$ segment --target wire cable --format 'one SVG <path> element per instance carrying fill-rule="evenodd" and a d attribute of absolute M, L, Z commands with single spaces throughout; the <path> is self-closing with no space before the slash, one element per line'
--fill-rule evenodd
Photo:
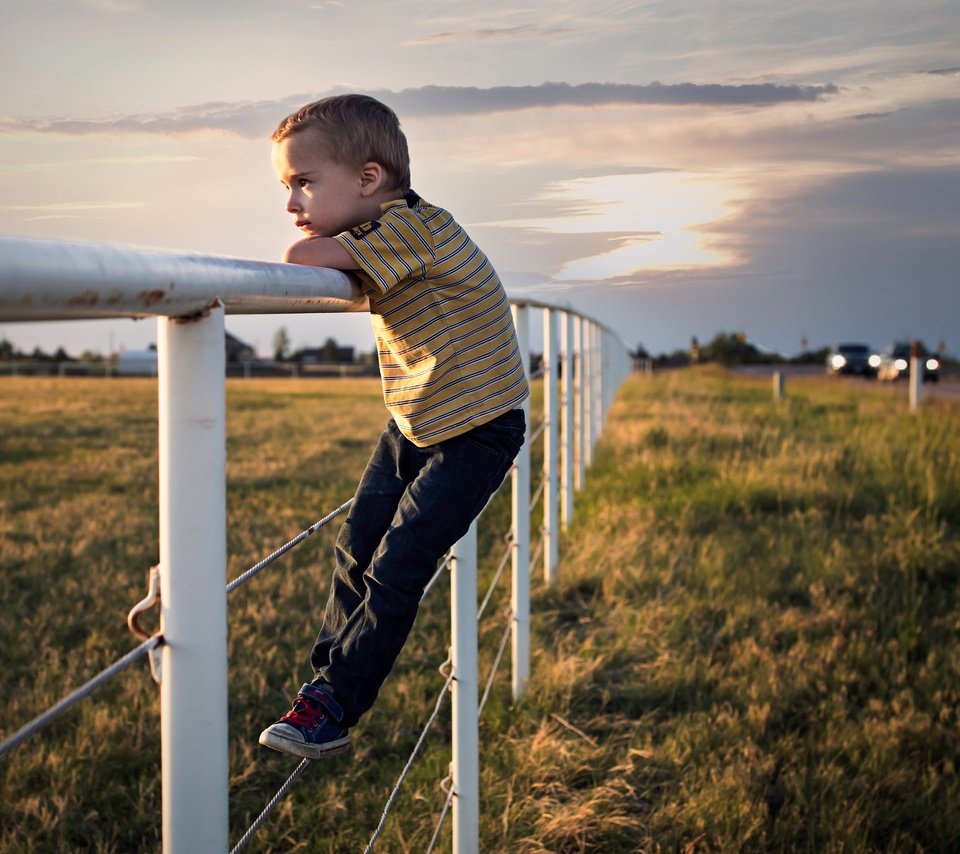
<path fill-rule="evenodd" d="M 506 645 L 511 633 L 512 625 L 513 620 L 508 620 L 505 630 L 502 636 L 499 648 L 486 683 L 483 695 L 478 706 L 478 719 L 481 715 L 491 690 L 495 676 L 504 653 Z"/>
<path fill-rule="evenodd" d="M 304 757 L 292 774 L 287 779 L 257 818 L 244 834 L 229 854 L 236 854 L 243 850 L 263 824 L 268 816 L 287 793 L 292 784 L 300 775 L 311 760 Z"/>
<path fill-rule="evenodd" d="M 440 563 L 435 573 L 425 587 L 422 595 L 420 601 L 422 603 L 435 585 L 445 569 L 449 567 L 452 560 L 452 553 L 448 553 Z"/>
<path fill-rule="evenodd" d="M 511 532 L 506 535 L 507 547 L 483 600 L 477 612 L 477 621 L 481 618 L 487 605 L 513 551 L 514 542 Z"/>
<path fill-rule="evenodd" d="M 542 535 L 534 551 L 533 555 L 531 558 L 529 564 L 531 574 L 535 566 L 542 556 L 544 545 L 544 539 Z"/>
<path fill-rule="evenodd" d="M 431 854 L 435 849 L 444 821 L 452 803 L 454 792 L 452 786 L 452 781 L 449 777 L 441 781 L 441 789 L 444 783 L 448 784 L 446 791 L 447 795 L 446 799 L 428 847 L 425 854 Z"/>
<path fill-rule="evenodd" d="M 267 566 L 321 528 L 331 520 L 351 506 L 354 500 L 353 497 L 318 521 L 262 560 L 247 570 L 227 585 L 225 592 L 229 593 L 249 580 Z"/>
<path fill-rule="evenodd" d="M 394 805 L 400 789 L 407 776 L 431 726 L 439 714 L 444 699 L 454 678 L 452 671 L 448 676 L 435 705 L 433 712 L 423 728 L 406 764 L 399 777 L 385 805 L 382 816 L 363 854 L 370 854 L 384 827 L 387 818 Z M 447 661 L 441 667 L 445 666 Z"/>
<path fill-rule="evenodd" d="M 163 637 L 159 633 L 149 638 L 62 699 L 46 711 L 26 724 L 0 744 L 0 758 L 4 757 L 31 736 L 48 726 L 57 718 L 77 703 L 138 659 L 146 655 L 154 648 L 163 643 Z"/>
<path fill-rule="evenodd" d="M 543 493 L 547 479 L 546 473 L 544 473 L 540 480 L 532 498 L 530 502 L 530 509 L 533 510 Z"/>

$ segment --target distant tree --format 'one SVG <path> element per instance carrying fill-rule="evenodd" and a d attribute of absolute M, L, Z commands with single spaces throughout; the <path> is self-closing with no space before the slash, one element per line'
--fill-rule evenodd
<path fill-rule="evenodd" d="M 824 347 L 813 350 L 805 350 L 790 359 L 790 362 L 798 364 L 817 364 L 824 363 L 830 351 L 830 347 Z"/>
<path fill-rule="evenodd" d="M 29 357 L 35 361 L 48 361 L 52 358 L 38 346 L 36 346 Z"/>
<path fill-rule="evenodd" d="M 59 346 L 55 352 L 53 357 L 54 361 L 59 363 L 68 361 L 72 361 L 72 358 L 70 357 L 62 346 Z"/>
<path fill-rule="evenodd" d="M 332 337 L 328 337 L 322 347 L 320 357 L 322 362 L 338 362 L 338 345 L 336 340 Z"/>
<path fill-rule="evenodd" d="M 17 354 L 13 344 L 8 339 L 4 338 L 0 340 L 0 360 L 12 360 Z"/>
<path fill-rule="evenodd" d="M 670 354 L 662 353 L 654 359 L 654 364 L 659 367 L 672 367 L 685 366 L 691 363 L 690 350 L 680 349 Z"/>
<path fill-rule="evenodd" d="M 148 345 L 147 349 L 150 351 L 157 351 L 157 344 L 153 342 L 152 342 Z"/>
<path fill-rule="evenodd" d="M 101 353 L 97 351 L 85 350 L 80 354 L 80 360 L 86 362 L 103 362 L 103 357 Z"/>
<path fill-rule="evenodd" d="M 709 361 L 724 364 L 749 364 L 766 361 L 767 360 L 754 345 L 748 342 L 744 333 L 718 333 L 711 342 L 700 348 L 699 357 L 701 361 Z"/>
<path fill-rule="evenodd" d="M 635 349 L 631 355 L 636 359 L 647 359 L 651 357 L 648 351 L 642 344 L 638 343 Z"/>
<path fill-rule="evenodd" d="M 283 361 L 286 357 L 289 351 L 291 343 L 289 336 L 285 327 L 280 327 L 275 334 L 273 339 L 274 359 L 277 361 Z"/>

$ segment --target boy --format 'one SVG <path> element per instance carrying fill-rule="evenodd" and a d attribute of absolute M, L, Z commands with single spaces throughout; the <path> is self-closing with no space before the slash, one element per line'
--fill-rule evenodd
<path fill-rule="evenodd" d="M 372 705 L 414 622 L 422 593 L 442 556 L 465 532 L 503 480 L 523 442 L 525 427 L 521 404 L 529 392 L 506 294 L 490 262 L 447 212 L 426 202 L 411 190 L 407 144 L 395 113 L 367 96 L 345 94 L 309 104 L 282 121 L 273 137 L 273 165 L 289 193 L 287 209 L 306 236 L 286 250 L 286 262 L 353 271 L 368 296 L 377 345 L 385 404 L 392 415 L 368 463 L 335 547 L 335 568 L 321 629 L 310 656 L 315 678 L 302 687 L 290 711 L 261 733 L 261 745 L 313 759 L 349 749 L 349 730 Z"/>

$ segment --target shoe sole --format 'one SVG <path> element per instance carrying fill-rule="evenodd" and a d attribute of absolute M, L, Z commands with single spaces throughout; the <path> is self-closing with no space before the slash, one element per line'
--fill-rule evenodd
<path fill-rule="evenodd" d="M 263 732 L 258 740 L 260 744 L 276 751 L 290 754 L 309 759 L 325 758 L 348 751 L 351 746 L 351 740 L 349 736 L 321 745 L 311 744 L 288 739 L 273 733 Z"/>

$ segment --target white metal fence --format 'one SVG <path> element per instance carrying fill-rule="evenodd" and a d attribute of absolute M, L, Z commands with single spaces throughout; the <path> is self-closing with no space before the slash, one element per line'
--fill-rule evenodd
<path fill-rule="evenodd" d="M 224 314 L 366 311 L 366 300 L 345 274 L 330 270 L 217 257 L 0 236 L 0 321 L 157 316 L 159 329 L 159 565 L 161 632 L 0 744 L 1 756 L 139 656 L 161 650 L 162 849 L 168 853 L 228 850 L 227 669 L 227 594 L 243 577 L 226 586 L 226 487 Z M 509 555 L 512 566 L 510 635 L 513 698 L 522 697 L 530 677 L 530 573 L 539 560 L 547 585 L 558 578 L 560 532 L 574 517 L 574 492 L 582 486 L 614 392 L 629 370 L 629 354 L 619 337 L 597 321 L 567 306 L 515 298 L 511 307 L 522 353 L 529 354 L 531 313 L 543 314 L 543 419 L 529 433 L 511 474 L 512 508 Z M 451 564 L 451 656 L 448 683 L 453 705 L 452 778 L 448 806 L 452 803 L 454 852 L 479 851 L 479 778 L 476 526 L 453 549 Z M 542 435 L 544 468 L 537 485 L 531 483 L 530 447 Z M 532 546 L 531 505 L 543 499 L 543 523 L 537 546 Z M 247 572 L 253 573 L 343 509 L 345 505 Z M 285 787 L 302 771 L 302 762 Z"/>

